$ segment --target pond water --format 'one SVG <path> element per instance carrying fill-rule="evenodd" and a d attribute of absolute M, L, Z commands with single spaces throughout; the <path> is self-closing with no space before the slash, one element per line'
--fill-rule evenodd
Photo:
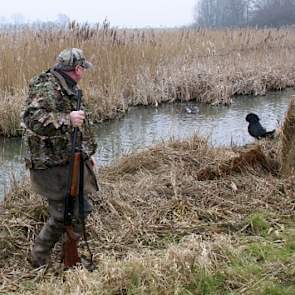
<path fill-rule="evenodd" d="M 95 156 L 98 165 L 105 165 L 110 162 L 117 159 L 123 154 L 129 153 L 144 148 L 172 137 L 177 139 L 190 137 L 194 134 L 198 134 L 207 137 L 209 142 L 215 146 L 243 145 L 255 141 L 249 135 L 247 131 L 247 123 L 245 119 L 246 114 L 250 112 L 254 112 L 258 114 L 261 119 L 261 123 L 269 130 L 276 128 L 282 122 L 288 106 L 289 97 L 295 94 L 295 90 L 289 89 L 285 91 L 272 93 L 260 97 L 243 96 L 235 98 L 231 106 L 213 106 L 201 104 L 196 104 L 191 102 L 185 103 L 162 104 L 158 108 L 141 106 L 131 108 L 126 115 L 119 119 L 102 123 L 96 126 L 96 138 L 98 145 L 98 149 Z M 0 201 L 9 189 L 11 181 L 19 179 L 27 174 L 24 165 L 22 157 L 22 144 L 21 139 L 17 138 L 10 139 L 4 138 L 0 138 Z M 191 114 L 189 110 L 197 111 Z"/>

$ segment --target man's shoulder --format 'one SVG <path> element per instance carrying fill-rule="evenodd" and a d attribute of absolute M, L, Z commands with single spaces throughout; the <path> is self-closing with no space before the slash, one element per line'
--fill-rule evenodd
<path fill-rule="evenodd" d="M 35 76 L 30 80 L 29 84 L 29 88 L 32 89 L 40 89 L 47 88 L 58 89 L 60 88 L 60 84 L 57 78 L 48 70 L 49 71 L 45 71 L 40 74 Z"/>

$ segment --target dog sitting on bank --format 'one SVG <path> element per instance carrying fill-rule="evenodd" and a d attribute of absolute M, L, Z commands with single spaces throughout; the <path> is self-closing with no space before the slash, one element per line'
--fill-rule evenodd
<path fill-rule="evenodd" d="M 248 129 L 249 134 L 253 137 L 259 140 L 260 139 L 265 138 L 269 138 L 273 139 L 275 134 L 275 129 L 271 131 L 267 131 L 260 123 L 259 120 L 260 122 L 259 116 L 254 113 L 248 113 L 245 119 L 246 119 L 247 122 L 249 122 Z"/>

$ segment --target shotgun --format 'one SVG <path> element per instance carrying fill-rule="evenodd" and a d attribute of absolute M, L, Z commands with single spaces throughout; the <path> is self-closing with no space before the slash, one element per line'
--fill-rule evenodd
<path fill-rule="evenodd" d="M 63 259 L 65 268 L 69 268 L 74 266 L 81 262 L 78 252 L 78 243 L 80 235 L 74 231 L 73 222 L 75 203 L 77 204 L 77 198 L 79 198 L 79 207 L 81 206 L 81 201 L 83 204 L 83 185 L 84 177 L 83 173 L 84 169 L 83 157 L 81 154 L 81 149 L 77 146 L 78 127 L 75 127 L 72 133 L 70 162 L 69 165 L 68 176 L 66 190 L 64 201 L 65 206 L 64 213 L 65 237 L 65 241 L 63 247 Z M 79 89 L 76 97 L 77 101 L 77 105 L 76 110 L 79 111 L 81 106 L 82 90 Z M 81 216 L 81 208 L 79 208 L 80 213 Z"/>

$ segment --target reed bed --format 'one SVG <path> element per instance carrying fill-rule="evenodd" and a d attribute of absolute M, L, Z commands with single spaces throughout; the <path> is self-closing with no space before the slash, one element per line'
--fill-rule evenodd
<path fill-rule="evenodd" d="M 0 111 L 1 116 L 0 125 L 0 135 L 11 136 L 19 136 L 22 132 L 20 124 L 20 115 L 22 110 L 24 98 L 24 95 L 16 96 L 11 96 L 5 95 L 1 98 Z"/>
<path fill-rule="evenodd" d="M 126 30 L 113 28 L 107 23 L 91 27 L 73 22 L 66 28 L 34 28 L 26 27 L 0 31 L 0 68 L 6 73 L 0 77 L 1 104 L 3 105 L 8 97 L 23 97 L 29 80 L 34 75 L 54 64 L 54 58 L 64 47 L 81 47 L 96 66 L 82 83 L 91 110 L 96 121 L 113 118 L 127 110 L 130 105 L 157 105 L 163 102 L 194 100 L 212 104 L 230 104 L 234 95 L 263 95 L 269 90 L 279 90 L 295 85 L 294 47 L 295 30 L 286 28 L 278 30 L 270 29 L 239 29 L 231 30 L 181 29 L 164 29 Z M 4 124 L 6 128 L 0 127 L 0 135 L 16 135 L 15 125 L 8 121 Z M 20 104 L 13 103 L 17 111 Z"/>
<path fill-rule="evenodd" d="M 280 166 L 272 163 L 280 161 L 280 141 L 268 141 L 233 150 L 211 148 L 203 138 L 194 137 L 184 141 L 171 140 L 134 154 L 125 156 L 116 163 L 97 170 L 101 191 L 92 197 L 95 210 L 88 222 L 89 241 L 98 269 L 91 273 L 81 268 L 63 272 L 59 257 L 59 246 L 54 250 L 52 263 L 48 269 L 33 270 L 27 261 L 32 241 L 47 217 L 46 206 L 41 197 L 33 193 L 28 182 L 16 184 L 0 208 L 0 262 L 1 292 L 23 294 L 227 294 L 289 294 L 294 293 L 259 293 L 256 288 L 269 288 L 283 278 L 288 285 L 294 282 L 294 249 L 291 238 L 295 238 L 293 225 L 295 177 L 291 176 L 284 178 L 279 177 Z M 285 243 L 289 250 L 283 261 L 272 261 L 270 250 L 285 249 Z M 254 244 L 263 247 L 255 252 Z"/>

